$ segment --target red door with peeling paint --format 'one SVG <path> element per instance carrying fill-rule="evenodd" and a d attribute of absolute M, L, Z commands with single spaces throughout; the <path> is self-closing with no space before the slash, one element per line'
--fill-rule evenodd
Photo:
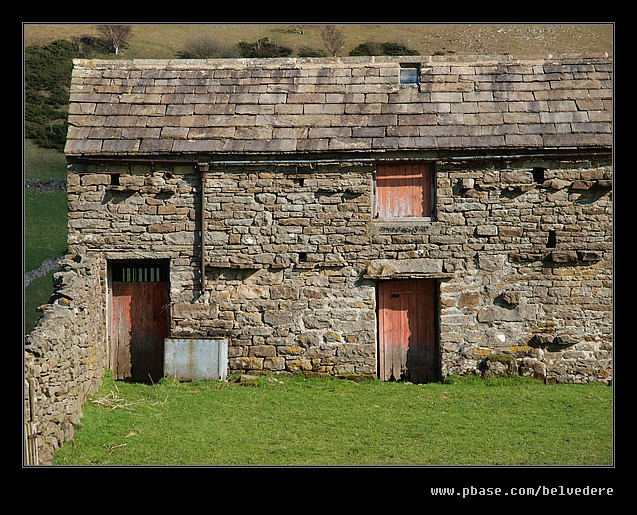
<path fill-rule="evenodd" d="M 378 163 L 376 171 L 376 218 L 383 219 L 427 218 L 432 216 L 432 179 L 433 165 L 426 163 Z"/>
<path fill-rule="evenodd" d="M 168 321 L 169 283 L 163 280 L 160 274 L 137 272 L 144 268 L 136 265 L 135 273 L 126 277 L 114 277 L 112 284 L 112 322 L 111 326 L 112 362 L 116 379 L 143 382 L 156 382 L 163 376 L 164 340 L 168 334 Z"/>
<path fill-rule="evenodd" d="M 381 380 L 407 380 L 414 383 L 420 383 L 437 380 L 439 376 L 436 338 L 435 315 L 435 280 L 420 280 L 409 280 L 381 281 L 379 285 L 379 375 Z"/>

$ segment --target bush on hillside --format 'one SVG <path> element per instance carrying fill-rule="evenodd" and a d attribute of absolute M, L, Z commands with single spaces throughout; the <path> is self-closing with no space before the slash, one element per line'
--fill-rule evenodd
<path fill-rule="evenodd" d="M 407 48 L 404 44 L 393 42 L 386 42 L 382 43 L 371 41 L 362 43 L 350 51 L 349 56 L 373 56 L 384 55 L 389 56 L 412 55 L 420 55 L 417 51 Z"/>
<path fill-rule="evenodd" d="M 266 36 L 266 38 L 259 38 L 253 43 L 242 41 L 238 43 L 240 51 L 241 57 L 253 58 L 286 57 L 292 54 L 292 49 L 275 43 L 271 43 Z"/>
<path fill-rule="evenodd" d="M 178 55 L 180 58 L 189 59 L 200 59 L 216 58 L 239 57 L 239 51 L 237 47 L 228 46 L 213 39 L 204 37 L 188 42 L 185 47 Z"/>
<path fill-rule="evenodd" d="M 319 49 L 315 49 L 310 47 L 301 47 L 298 52 L 299 57 L 326 57 L 328 54 L 324 51 Z"/>

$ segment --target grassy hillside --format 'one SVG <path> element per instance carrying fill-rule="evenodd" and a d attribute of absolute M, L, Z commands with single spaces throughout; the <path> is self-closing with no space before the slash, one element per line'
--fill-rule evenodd
<path fill-rule="evenodd" d="M 38 179 L 41 181 L 46 181 L 54 179 L 66 180 L 66 160 L 62 152 L 58 152 L 51 149 L 44 149 L 39 147 L 29 140 L 25 140 L 24 155 L 25 177 L 31 179 Z"/>
<path fill-rule="evenodd" d="M 24 243 L 23 256 L 25 273 L 36 269 L 42 261 L 64 253 L 67 246 L 67 204 L 65 191 L 49 190 L 41 191 L 35 188 L 24 188 L 24 220 L 23 229 Z M 42 149 L 26 139 L 24 149 L 25 179 L 37 179 L 41 181 L 48 181 L 52 179 L 66 179 L 66 161 L 62 153 L 49 149 Z M 37 307 L 47 302 L 52 292 L 52 273 L 34 281 L 24 291 L 24 332 L 30 332 L 39 316 Z"/>
<path fill-rule="evenodd" d="M 351 49 L 365 41 L 384 42 L 388 41 L 399 42 L 423 55 L 442 54 L 520 54 L 612 52 L 613 25 L 609 24 L 429 24 L 346 24 L 337 26 L 345 34 L 345 46 L 340 55 L 347 55 Z M 126 58 L 175 58 L 188 42 L 200 38 L 210 38 L 226 44 L 235 44 L 241 41 L 254 41 L 258 38 L 266 37 L 271 41 L 290 47 L 296 56 L 301 47 L 323 48 L 320 35 L 322 24 L 211 24 L 191 25 L 169 24 L 134 25 L 128 47 L 122 50 L 119 57 Z M 46 24 L 26 24 L 24 28 L 25 45 L 45 45 L 57 39 L 71 39 L 75 37 L 99 35 L 94 25 L 66 24 L 62 25 Z"/>

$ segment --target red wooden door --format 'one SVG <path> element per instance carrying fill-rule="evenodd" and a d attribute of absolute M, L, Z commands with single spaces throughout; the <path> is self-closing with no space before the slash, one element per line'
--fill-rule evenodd
<path fill-rule="evenodd" d="M 432 165 L 425 163 L 378 163 L 376 171 L 376 183 L 377 195 L 376 216 L 381 219 L 397 219 L 430 217 L 432 213 Z"/>
<path fill-rule="evenodd" d="M 129 380 L 142 382 L 157 381 L 163 376 L 164 340 L 168 334 L 168 282 L 127 282 L 113 281 L 112 286 L 112 310 L 113 316 L 111 333 L 112 339 L 114 376 L 119 380 Z"/>
<path fill-rule="evenodd" d="M 438 379 L 438 359 L 436 349 L 435 310 L 435 280 L 397 280 L 395 281 L 380 281 L 379 289 L 379 375 L 382 380 L 408 380 L 415 383 L 422 383 Z"/>

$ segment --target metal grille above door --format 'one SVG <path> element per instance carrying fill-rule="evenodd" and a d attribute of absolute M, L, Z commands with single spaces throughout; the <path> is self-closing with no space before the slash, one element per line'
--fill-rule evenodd
<path fill-rule="evenodd" d="M 168 266 L 167 262 L 160 261 L 154 262 L 143 261 L 137 262 L 125 261 L 127 262 L 113 262 L 111 266 L 113 282 L 168 282 Z"/>

